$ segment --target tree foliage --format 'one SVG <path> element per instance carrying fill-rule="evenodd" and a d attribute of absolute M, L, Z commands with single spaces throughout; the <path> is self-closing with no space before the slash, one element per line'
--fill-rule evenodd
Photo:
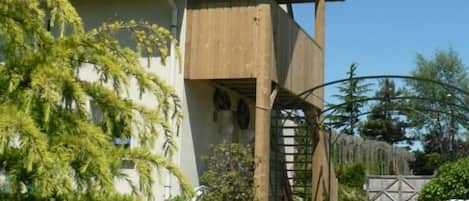
<path fill-rule="evenodd" d="M 412 126 L 417 128 L 423 135 L 430 134 L 434 135 L 433 139 L 437 140 L 441 142 L 446 138 L 452 143 L 461 134 L 467 129 L 469 125 L 466 120 L 469 114 L 469 111 L 461 108 L 455 107 L 455 105 L 464 105 L 469 100 L 466 94 L 462 93 L 451 88 L 425 82 L 413 81 L 407 81 L 408 89 L 409 93 L 414 96 L 434 99 L 439 101 L 408 100 L 409 108 L 414 108 L 414 111 L 409 111 L 407 115 Z M 412 72 L 412 76 L 434 80 L 469 91 L 469 78 L 464 65 L 456 52 L 450 50 L 448 51 L 437 51 L 433 58 L 428 59 L 421 55 L 417 55 L 417 68 Z M 440 153 L 449 151 L 451 150 L 443 150 L 443 147 L 439 147 Z M 451 144 L 449 144 L 448 149 L 451 149 Z"/>
<path fill-rule="evenodd" d="M 398 111 L 402 107 L 401 103 L 391 99 L 394 97 L 398 97 L 402 95 L 402 91 L 396 88 L 394 81 L 390 79 L 384 79 L 379 82 L 379 89 L 375 93 L 375 97 L 380 99 L 377 104 L 373 105 L 371 108 L 371 113 L 367 116 L 367 120 L 361 125 L 360 130 L 361 136 L 380 141 L 384 141 L 393 144 L 409 139 L 406 136 L 405 130 L 401 126 L 405 123 L 400 119 Z"/>
<path fill-rule="evenodd" d="M 357 102 L 358 100 L 366 98 L 365 94 L 369 91 L 370 84 L 363 84 L 362 80 L 353 79 L 356 75 L 357 64 L 352 64 L 349 71 L 347 75 L 350 80 L 344 83 L 340 86 L 338 88 L 340 94 L 332 96 L 338 99 L 341 105 L 330 104 L 326 107 L 335 107 L 335 112 L 327 117 L 329 122 L 333 128 L 338 129 L 342 132 L 350 135 L 354 135 L 354 131 L 358 126 L 359 120 L 358 116 L 365 105 L 365 103 Z"/>
<path fill-rule="evenodd" d="M 421 201 L 443 201 L 453 199 L 465 199 L 469 198 L 469 158 L 465 158 L 455 162 L 446 164 L 442 166 L 438 169 L 438 173 L 436 177 L 430 183 L 426 184 L 420 193 L 418 200 Z"/>
<path fill-rule="evenodd" d="M 223 200 L 238 201 L 255 200 L 254 172 L 255 162 L 253 154 L 253 150 L 250 146 L 238 144 L 223 143 L 222 144 L 211 147 L 211 155 L 203 158 L 207 165 L 207 170 L 201 177 L 201 183 L 205 184 L 208 188 L 202 197 L 201 196 L 202 201 L 218 201 Z"/>
<path fill-rule="evenodd" d="M 449 161 L 454 161 L 461 158 L 468 157 L 469 155 L 469 144 L 467 141 L 460 139 L 455 140 L 454 144 L 454 148 L 456 151 L 451 154 L 447 153 L 440 153 L 439 148 L 440 145 L 430 144 L 428 145 L 429 141 L 435 142 L 434 138 L 431 134 L 424 137 L 424 145 L 425 143 L 424 151 L 414 151 L 415 159 L 414 161 L 410 161 L 411 168 L 413 169 L 413 174 L 418 175 L 433 175 L 435 170 L 439 167 L 445 163 Z M 449 143 L 448 138 L 442 143 L 446 151 Z"/>
<path fill-rule="evenodd" d="M 85 31 L 81 19 L 71 4 L 65 0 L 2 0 L 0 4 L 0 57 L 3 61 L 0 65 L 0 155 L 0 169 L 7 175 L 8 183 L 6 189 L 0 192 L 0 199 L 7 200 L 139 200 L 150 199 L 154 196 L 152 188 L 158 169 L 166 169 L 179 178 L 184 189 L 188 190 L 189 186 L 178 169 L 170 159 L 176 148 L 171 122 L 180 120 L 179 100 L 174 91 L 155 74 L 149 72 L 139 62 L 140 55 L 151 55 L 156 52 L 161 56 L 163 62 L 168 53 L 168 43 L 176 43 L 169 31 L 161 27 L 143 22 L 117 22 L 103 25 L 89 31 Z M 148 107 L 130 99 L 128 95 L 130 84 L 135 79 L 140 94 L 149 93 L 156 97 L 158 101 L 154 107 Z M 120 31 L 129 31 L 140 48 L 136 51 L 121 46 L 113 36 Z M 84 63 L 92 64 L 100 80 L 92 81 L 81 79 L 78 75 Z M 136 171 L 139 176 L 138 182 L 131 180 L 121 169 L 123 159 L 132 160 L 136 165 Z M 114 179 L 126 179 L 133 189 L 130 195 L 120 195 L 115 188 Z M 129 138 L 136 139 L 139 146 L 131 149 L 114 145 L 113 139 L 117 137 L 123 139 Z M 90 101 L 102 112 L 102 119 L 94 122 L 89 109 Z M 152 152 L 157 139 L 164 139 L 165 155 Z"/>
<path fill-rule="evenodd" d="M 355 163 L 351 164 L 341 164 L 336 166 L 335 170 L 336 174 L 339 184 L 338 195 L 338 199 L 342 201 L 361 201 L 366 200 L 366 193 L 363 189 L 363 185 L 365 184 L 366 174 L 366 165 L 361 163 Z"/>
<path fill-rule="evenodd" d="M 406 102 L 408 110 L 405 113 L 410 127 L 420 135 L 425 154 L 429 156 L 420 156 L 431 164 L 415 163 L 418 172 L 427 172 L 434 171 L 427 168 L 434 168 L 445 162 L 454 160 L 465 156 L 464 151 L 468 145 L 462 138 L 469 127 L 469 112 L 465 107 L 469 101 L 468 94 L 449 87 L 418 81 L 407 81 L 407 92 L 409 96 L 422 97 L 437 100 L 435 101 L 409 100 Z M 439 81 L 445 84 L 457 87 L 465 91 L 469 91 L 469 78 L 465 66 L 456 52 L 452 50 L 446 51 L 437 51 L 433 57 L 427 58 L 421 55 L 417 55 L 417 64 L 416 69 L 412 72 L 412 76 L 427 79 Z"/>

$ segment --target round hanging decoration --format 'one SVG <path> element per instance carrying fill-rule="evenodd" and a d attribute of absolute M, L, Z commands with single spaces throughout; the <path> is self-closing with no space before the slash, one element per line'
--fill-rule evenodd
<path fill-rule="evenodd" d="M 250 116 L 249 107 L 247 103 L 243 100 L 241 98 L 238 103 L 237 110 L 237 121 L 240 128 L 241 129 L 247 129 L 249 126 Z"/>
<path fill-rule="evenodd" d="M 228 110 L 231 108 L 231 101 L 229 95 L 224 91 L 217 88 L 215 91 L 213 98 L 213 100 L 215 108 L 217 111 Z"/>

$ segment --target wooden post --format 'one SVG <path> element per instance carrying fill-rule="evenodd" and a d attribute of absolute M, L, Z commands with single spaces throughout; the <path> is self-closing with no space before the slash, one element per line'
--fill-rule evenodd
<path fill-rule="evenodd" d="M 259 201 L 269 201 L 270 171 L 270 138 L 271 104 L 271 89 L 272 80 L 271 76 L 273 44 L 273 34 L 271 12 L 271 6 L 269 2 L 260 0 L 257 6 L 258 26 L 257 37 L 258 47 L 256 63 L 257 70 L 256 87 L 256 99 L 255 122 L 255 152 L 256 166 L 254 175 L 256 188 L 256 196 Z"/>
<path fill-rule="evenodd" d="M 325 70 L 324 70 L 325 48 L 325 0 L 316 0 L 315 7 L 315 40 L 317 43 L 321 48 L 320 55 L 321 53 L 319 64 L 323 74 L 320 78 L 320 83 L 324 83 L 324 74 Z M 324 88 L 322 88 L 316 92 L 318 96 L 323 97 L 324 93 Z M 319 108 L 323 108 L 323 101 L 317 105 Z"/>
<path fill-rule="evenodd" d="M 325 39 L 325 0 L 316 0 L 315 11 L 315 39 L 319 46 L 324 49 Z"/>
<path fill-rule="evenodd" d="M 329 155 L 332 151 L 330 150 L 326 151 L 326 147 L 332 148 L 329 138 L 329 144 L 327 147 L 325 144 L 325 137 L 323 132 L 319 130 L 319 141 L 317 145 L 314 150 L 313 156 L 312 173 L 312 185 L 313 201 L 321 201 L 325 199 L 322 194 L 325 190 L 327 193 L 327 200 L 332 201 L 337 201 L 337 185 L 338 185 L 332 165 L 329 160 L 331 160 Z M 316 0 L 315 11 L 315 40 L 322 50 L 321 51 L 320 66 L 323 70 L 324 74 L 325 42 L 325 0 Z M 324 88 L 319 91 L 321 97 L 323 98 Z M 322 109 L 323 107 L 323 102 L 318 106 Z M 324 79 L 319 82 L 324 82 Z M 322 79 L 325 78 L 323 74 Z"/>
<path fill-rule="evenodd" d="M 326 199 L 323 196 L 323 192 L 327 191 L 328 186 L 325 182 L 328 176 L 327 168 L 326 149 L 324 135 L 323 131 L 319 131 L 318 133 L 316 146 L 314 147 L 312 165 L 312 201 L 322 201 Z"/>

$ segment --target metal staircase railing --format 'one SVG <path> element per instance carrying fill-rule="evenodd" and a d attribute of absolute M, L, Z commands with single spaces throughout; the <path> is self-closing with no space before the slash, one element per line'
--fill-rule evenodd
<path fill-rule="evenodd" d="M 309 201 L 311 200 L 312 178 L 312 173 L 313 133 L 312 128 L 305 126 L 304 121 L 306 119 L 297 116 L 296 114 L 295 119 L 288 115 L 288 112 L 283 112 L 278 110 L 273 112 L 272 120 L 271 155 L 271 192 L 271 200 L 286 200 L 281 198 L 288 197 L 288 200 L 300 200 Z M 282 185 L 286 189 L 285 194 L 290 194 L 287 196 L 276 193 L 278 189 L 278 185 Z M 279 181 L 279 177 L 283 180 L 283 184 Z"/>

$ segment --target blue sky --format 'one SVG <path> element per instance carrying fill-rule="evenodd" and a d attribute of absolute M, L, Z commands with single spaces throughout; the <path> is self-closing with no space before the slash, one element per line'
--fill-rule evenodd
<path fill-rule="evenodd" d="M 449 1 L 435 0 L 394 0 L 390 1 L 376 0 L 347 0 L 343 2 L 335 2 L 326 4 L 326 82 L 344 77 L 351 63 L 358 63 L 358 75 L 396 74 L 407 75 L 415 68 L 415 57 L 418 52 L 430 58 L 436 50 L 441 49 L 445 50 L 451 48 L 459 54 L 465 64 L 469 64 L 469 0 L 453 0 Z M 296 4 L 294 8 L 295 18 L 306 31 L 313 35 L 314 20 L 314 9 L 313 4 Z M 335 92 L 335 88 L 326 88 L 326 97 Z"/>

